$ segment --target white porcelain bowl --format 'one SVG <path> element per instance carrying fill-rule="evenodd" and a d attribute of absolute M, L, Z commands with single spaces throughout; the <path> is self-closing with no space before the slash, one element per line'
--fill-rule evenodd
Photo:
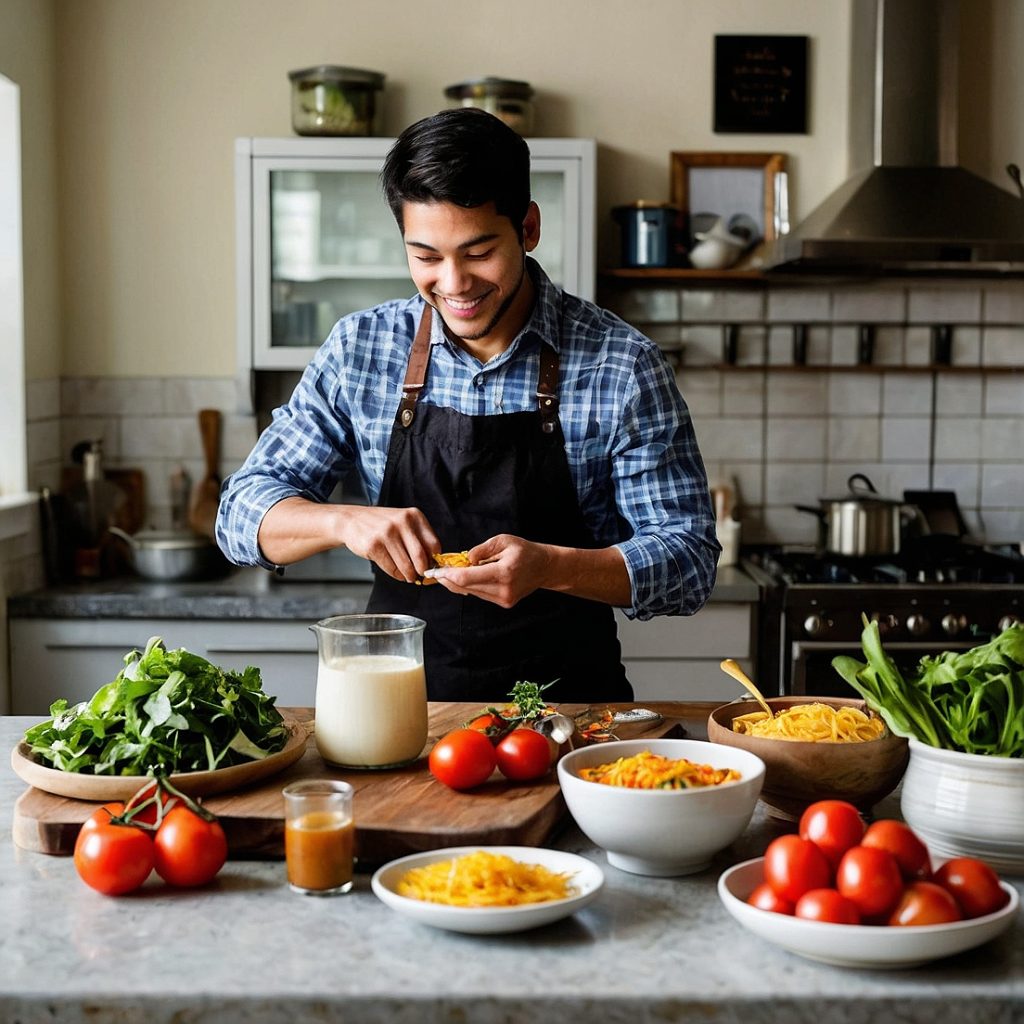
<path fill-rule="evenodd" d="M 568 809 L 584 834 L 607 852 L 608 864 L 634 874 L 669 877 L 697 873 L 708 866 L 713 855 L 737 839 L 747 827 L 761 791 L 766 766 L 759 757 L 741 749 L 697 740 L 661 739 L 620 741 L 598 744 L 571 751 L 558 762 L 558 777 Z M 645 751 L 674 759 L 682 758 L 720 768 L 734 768 L 742 774 L 739 780 L 710 787 L 679 790 L 646 790 L 617 787 L 580 779 L 579 769 L 607 763 Z"/>
<path fill-rule="evenodd" d="M 912 738 L 909 742 L 910 756 L 903 782 L 901 797 L 901 812 L 906 821 L 921 837 L 939 861 L 955 856 L 970 856 L 985 860 L 1000 874 L 1024 875 L 1024 759 L 961 753 L 928 746 Z"/>

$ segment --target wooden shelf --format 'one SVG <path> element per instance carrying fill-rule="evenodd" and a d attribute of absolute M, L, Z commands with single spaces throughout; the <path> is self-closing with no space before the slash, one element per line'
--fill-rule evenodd
<path fill-rule="evenodd" d="M 598 275 L 603 279 L 627 283 L 690 282 L 699 284 L 758 283 L 767 283 L 769 277 L 760 270 L 711 270 L 691 268 L 666 268 L 610 268 L 601 270 Z"/>
<path fill-rule="evenodd" d="M 960 374 L 983 374 L 999 375 L 1024 373 L 1024 366 L 954 366 L 939 364 L 913 365 L 858 364 L 854 365 L 810 364 L 732 364 L 723 362 L 708 364 L 685 363 L 685 352 L 667 348 L 662 351 L 671 362 L 677 362 L 686 369 L 744 373 L 760 372 L 775 373 L 783 372 L 794 373 L 877 373 L 920 374 L 925 373 Z M 684 360 L 677 360 L 680 355 L 684 356 Z"/>

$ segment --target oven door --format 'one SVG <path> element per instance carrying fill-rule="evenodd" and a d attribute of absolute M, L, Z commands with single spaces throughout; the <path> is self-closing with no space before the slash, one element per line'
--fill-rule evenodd
<path fill-rule="evenodd" d="M 865 661 L 863 650 L 859 642 L 821 641 L 796 640 L 790 644 L 790 662 L 785 692 L 798 695 L 853 697 L 859 696 L 832 667 L 832 659 L 840 655 L 848 655 L 861 662 Z M 934 642 L 884 642 L 885 650 L 903 674 L 912 674 L 923 655 L 936 655 L 942 651 L 965 651 L 976 645 L 978 641 L 970 639 L 962 642 L 947 640 L 938 645 Z"/>

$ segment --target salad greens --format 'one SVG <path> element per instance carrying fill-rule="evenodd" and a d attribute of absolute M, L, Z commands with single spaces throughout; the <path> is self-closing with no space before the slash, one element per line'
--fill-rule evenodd
<path fill-rule="evenodd" d="M 200 656 L 183 649 L 167 651 L 160 637 L 151 637 L 142 653 L 135 649 L 124 656 L 124 667 L 113 681 L 100 688 L 90 700 L 70 706 L 65 698 L 56 701 L 49 707 L 52 718 L 29 729 L 24 736 L 36 760 L 63 771 L 100 775 L 149 775 L 214 769 L 264 758 L 284 747 L 289 734 L 273 698 L 263 692 L 259 669 L 249 666 L 242 672 L 220 668 Z"/>
<path fill-rule="evenodd" d="M 1015 623 L 991 640 L 964 652 L 951 652 L 922 657 L 915 671 L 905 677 L 882 647 L 878 624 L 865 618 L 861 641 L 867 663 L 843 655 L 832 660 L 833 667 L 865 700 L 869 707 L 883 717 L 892 732 L 905 737 L 913 737 L 930 746 L 971 753 L 1008 757 L 1024 757 L 1024 624 Z"/>

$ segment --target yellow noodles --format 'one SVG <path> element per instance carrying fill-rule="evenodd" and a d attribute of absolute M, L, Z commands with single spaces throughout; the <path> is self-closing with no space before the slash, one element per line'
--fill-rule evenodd
<path fill-rule="evenodd" d="M 741 774 L 733 769 L 717 769 L 711 766 L 692 762 L 684 758 L 671 759 L 645 751 L 629 757 L 622 757 L 613 762 L 579 770 L 579 775 L 583 780 L 623 787 L 645 789 L 685 789 L 712 786 L 739 779 Z"/>
<path fill-rule="evenodd" d="M 505 855 L 479 851 L 407 871 L 398 882 L 397 891 L 400 895 L 429 902 L 466 907 L 501 907 L 560 900 L 575 894 L 575 890 L 569 883 L 570 875 L 553 872 L 541 865 L 525 864 Z"/>
<path fill-rule="evenodd" d="M 882 738 L 886 733 L 886 727 L 880 718 L 866 714 L 858 708 L 847 706 L 836 708 L 816 702 L 793 706 L 777 713 L 770 721 L 762 710 L 733 719 L 733 731 L 759 737 L 797 741 L 820 742 L 859 742 Z"/>

